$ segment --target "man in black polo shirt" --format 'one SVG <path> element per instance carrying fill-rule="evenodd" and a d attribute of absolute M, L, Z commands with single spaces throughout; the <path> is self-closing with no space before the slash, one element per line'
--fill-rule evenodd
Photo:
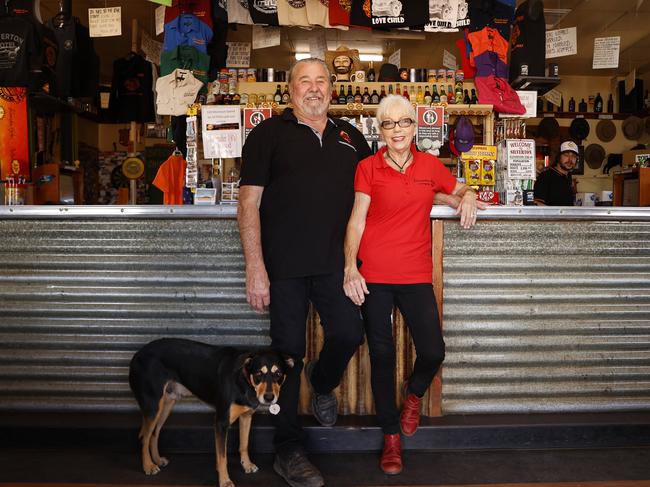
<path fill-rule="evenodd" d="M 566 141 L 561 144 L 558 159 L 555 165 L 548 168 L 540 174 L 535 183 L 534 190 L 534 201 L 537 206 L 573 206 L 574 202 L 574 197 L 571 177 L 570 172 L 575 168 L 579 154 L 578 147 L 573 141 Z"/>
<path fill-rule="evenodd" d="M 324 331 L 324 343 L 318 361 L 307 364 L 306 374 L 312 389 L 312 408 L 317 419 L 324 425 L 331 426 L 336 422 L 337 406 L 333 390 L 338 384 L 347 365 L 363 338 L 363 325 L 359 310 L 343 293 L 343 243 L 347 221 L 354 201 L 353 179 L 358 161 L 370 155 L 368 144 L 360 133 L 346 122 L 329 118 L 327 114 L 332 88 L 326 64 L 317 58 L 297 62 L 289 74 L 289 91 L 294 108 L 259 124 L 249 135 L 243 149 L 243 161 L 238 214 L 239 228 L 246 262 L 247 300 L 259 312 L 269 305 L 272 347 L 292 357 L 295 363 L 283 385 L 279 401 L 280 413 L 274 417 L 276 454 L 274 469 L 292 486 L 316 487 L 324 484 L 322 476 L 306 457 L 302 447 L 305 436 L 297 415 L 302 360 L 305 354 L 305 328 L 309 302 L 313 303 L 319 313 Z"/>

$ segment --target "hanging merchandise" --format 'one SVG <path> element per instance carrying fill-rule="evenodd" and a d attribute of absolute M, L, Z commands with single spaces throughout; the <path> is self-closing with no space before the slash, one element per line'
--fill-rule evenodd
<path fill-rule="evenodd" d="M 187 164 L 180 151 L 175 151 L 160 167 L 152 183 L 152 184 L 162 191 L 164 195 L 164 199 L 163 203 L 166 205 L 183 205 L 183 190 L 185 182 L 185 174 Z"/>
<path fill-rule="evenodd" d="M 514 6 L 505 3 L 500 0 L 477 0 L 469 3 L 469 14 L 470 20 L 469 31 L 473 32 L 478 31 L 486 27 L 496 28 L 505 40 L 510 40 L 510 30 L 515 11 Z"/>
<path fill-rule="evenodd" d="M 476 69 L 470 62 L 471 44 L 469 43 L 468 34 L 469 33 L 468 29 L 464 29 L 462 38 L 457 40 L 455 43 L 458 48 L 459 52 L 459 58 L 461 62 L 461 66 L 464 74 L 464 79 L 473 79 L 475 75 Z"/>
<path fill-rule="evenodd" d="M 204 84 L 203 91 L 208 83 L 208 71 L 210 63 L 210 57 L 191 46 L 178 46 L 177 48 L 164 52 L 161 57 L 160 72 L 161 76 L 166 76 L 172 73 L 175 69 L 190 70 L 194 76 Z"/>
<path fill-rule="evenodd" d="M 279 25 L 286 26 L 293 26 L 310 27 L 305 0 L 277 0 L 277 12 Z"/>
<path fill-rule="evenodd" d="M 428 2 L 428 16 L 429 22 L 425 24 L 424 29 L 425 31 L 430 32 L 456 30 L 458 16 L 459 2 L 458 0 L 450 0 L 446 1 L 442 0 L 434 0 Z M 426 5 L 426 1 L 422 3 Z"/>
<path fill-rule="evenodd" d="M 172 5 L 165 8 L 165 25 L 175 20 L 182 14 L 189 13 L 195 16 L 213 31 L 214 30 L 212 10 L 212 0 L 173 0 Z"/>
<path fill-rule="evenodd" d="M 277 5 L 277 0 L 248 0 L 249 10 L 253 23 L 260 24 L 277 26 L 279 25 Z"/>
<path fill-rule="evenodd" d="M 388 28 L 411 27 L 422 25 L 429 15 L 429 7 L 428 3 L 421 0 L 373 0 L 371 3 L 371 24 L 373 28 Z"/>
<path fill-rule="evenodd" d="M 370 28 L 372 27 L 372 19 L 371 0 L 351 0 L 350 21 L 351 26 Z"/>
<path fill-rule="evenodd" d="M 333 26 L 341 26 L 345 27 L 350 25 L 350 17 L 352 5 L 352 0 L 329 0 L 329 23 Z"/>
<path fill-rule="evenodd" d="M 160 115 L 169 115 L 180 116 L 186 114 L 188 107 L 194 103 L 203 83 L 194 77 L 190 70 L 175 69 L 170 75 L 160 77 L 156 84 L 157 99 L 156 104 L 157 113 Z"/>
<path fill-rule="evenodd" d="M 2 49 L 0 49 L 0 86 L 25 87 L 30 84 L 30 72 L 35 63 L 39 45 L 34 26 L 31 22 L 22 17 L 12 16 L 0 17 L 0 32 L 2 36 Z"/>
<path fill-rule="evenodd" d="M 115 122 L 150 122 L 155 120 L 154 106 L 152 66 L 140 55 L 130 52 L 126 57 L 116 60 L 113 64 L 113 77 L 109 107 L 111 119 Z"/>
<path fill-rule="evenodd" d="M 546 30 L 543 4 L 541 0 L 525 0 L 516 10 L 510 41 L 510 82 L 522 75 L 521 66 L 527 66 L 527 76 L 545 76 Z"/>
<path fill-rule="evenodd" d="M 227 0 L 227 9 L 228 21 L 229 23 L 250 25 L 254 23 L 253 22 L 249 10 L 248 4 L 248 0 Z"/>
<path fill-rule="evenodd" d="M 326 1 L 318 0 L 305 0 L 306 4 L 307 18 L 308 24 L 313 26 L 318 25 L 327 28 L 332 27 L 329 22 L 329 12 L 328 1 L 331 4 L 337 0 L 331 0 Z"/>
<path fill-rule="evenodd" d="M 211 28 L 192 14 L 185 13 L 180 15 L 169 23 L 165 25 L 164 36 L 163 51 L 168 51 L 182 45 L 191 46 L 203 53 L 207 55 L 207 47 L 213 36 L 213 32 Z"/>

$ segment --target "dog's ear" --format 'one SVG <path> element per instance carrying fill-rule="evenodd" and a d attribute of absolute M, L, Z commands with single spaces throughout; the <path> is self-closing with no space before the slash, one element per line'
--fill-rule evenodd
<path fill-rule="evenodd" d="M 282 357 L 285 363 L 289 368 L 293 368 L 295 364 L 295 362 L 293 358 L 288 355 L 284 354 L 282 354 Z"/>
<path fill-rule="evenodd" d="M 240 355 L 236 358 L 235 365 L 235 370 L 240 370 L 246 374 L 248 369 L 248 367 L 252 360 L 252 354 L 248 353 L 244 353 Z"/>

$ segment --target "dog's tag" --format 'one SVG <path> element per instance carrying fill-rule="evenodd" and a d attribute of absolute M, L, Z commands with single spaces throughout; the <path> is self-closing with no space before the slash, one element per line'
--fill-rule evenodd
<path fill-rule="evenodd" d="M 277 404 L 271 404 L 269 408 L 269 412 L 274 415 L 277 415 L 280 411 L 280 406 Z"/>

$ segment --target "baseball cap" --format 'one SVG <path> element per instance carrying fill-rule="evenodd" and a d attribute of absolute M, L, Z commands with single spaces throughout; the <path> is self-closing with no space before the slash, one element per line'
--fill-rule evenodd
<path fill-rule="evenodd" d="M 460 116 L 457 121 L 455 126 L 454 143 L 456 149 L 461 152 L 467 152 L 474 146 L 474 128 L 469 118 L 465 116 Z"/>
<path fill-rule="evenodd" d="M 569 151 L 573 152 L 577 155 L 579 155 L 579 150 L 577 144 L 572 141 L 566 141 L 561 144 L 560 149 L 560 153 L 567 151 Z"/>

